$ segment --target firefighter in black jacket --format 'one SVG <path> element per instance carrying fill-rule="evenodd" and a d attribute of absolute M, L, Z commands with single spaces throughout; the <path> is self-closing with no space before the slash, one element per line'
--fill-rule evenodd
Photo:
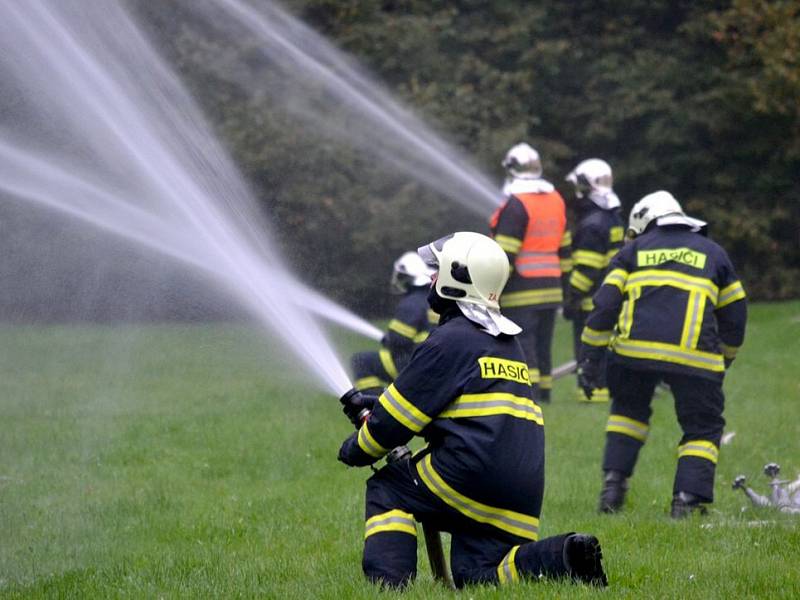
<path fill-rule="evenodd" d="M 508 262 L 502 249 L 490 238 L 476 233 L 458 232 L 418 250 L 428 264 L 439 267 L 429 298 L 432 308 L 441 316 L 439 325 L 415 351 L 409 363 L 379 399 L 349 392 L 342 399 L 347 415 L 356 422 L 365 406 L 373 410 L 341 447 L 338 459 L 350 466 L 368 466 L 417 435 L 424 437 L 429 445 L 411 458 L 387 464 L 367 481 L 366 524 L 363 569 L 370 581 L 389 586 L 403 586 L 416 576 L 417 521 L 451 533 L 451 568 L 456 586 L 484 582 L 501 583 L 537 576 L 567 577 L 605 586 L 598 539 L 587 534 L 565 534 L 538 541 L 544 478 L 544 448 L 542 410 L 532 401 L 528 370 L 520 344 L 514 336 L 521 330 L 499 312 L 498 299 L 508 277 Z"/>
<path fill-rule="evenodd" d="M 594 299 L 595 306 L 583 330 L 579 380 L 587 390 L 603 386 L 601 359 L 609 343 L 612 351 L 607 376 L 612 402 L 606 429 L 606 446 L 603 460 L 604 482 L 598 509 L 603 512 L 615 512 L 623 506 L 628 478 L 632 475 L 640 449 L 647 439 L 653 392 L 660 380 L 666 382 L 674 395 L 676 414 L 684 434 L 678 446 L 678 462 L 673 486 L 672 517 L 681 518 L 693 512 L 705 513 L 704 504 L 712 502 L 714 477 L 724 425 L 722 384 L 725 372 L 743 341 L 746 321 L 745 293 L 725 250 L 705 236 L 705 223 L 686 216 L 678 203 L 668 192 L 660 191 L 644 197 L 631 211 L 628 235 L 632 238 L 611 261 L 609 272 Z"/>
<path fill-rule="evenodd" d="M 354 386 L 357 390 L 368 393 L 379 393 L 393 381 L 397 374 L 407 363 L 416 345 L 425 340 L 438 319 L 429 309 L 427 297 L 431 281 L 431 271 L 415 252 L 407 252 L 394 262 L 391 282 L 391 292 L 402 296 L 388 325 L 387 330 L 381 341 L 382 347 L 378 352 L 371 351 L 355 353 L 350 361 L 354 377 Z"/>
<path fill-rule="evenodd" d="M 582 161 L 565 178 L 575 187 L 574 222 L 572 230 L 572 270 L 565 290 L 564 317 L 572 321 L 575 360 L 579 357 L 582 331 L 587 317 L 593 308 L 592 297 L 599 288 L 607 271 L 608 265 L 623 243 L 624 227 L 620 211 L 620 202 L 613 190 L 613 177 L 610 165 L 602 160 L 594 158 Z M 579 385 L 577 391 L 578 400 L 584 402 L 607 402 L 609 398 L 608 388 L 594 389 L 592 397 L 588 397 Z"/>

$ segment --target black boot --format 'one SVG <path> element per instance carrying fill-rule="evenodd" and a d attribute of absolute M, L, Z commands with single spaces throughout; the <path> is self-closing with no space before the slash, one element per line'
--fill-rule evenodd
<path fill-rule="evenodd" d="M 600 544 L 597 538 L 589 534 L 575 533 L 566 538 L 563 549 L 563 561 L 569 575 L 574 581 L 578 581 L 601 587 L 606 587 L 608 582 L 602 566 L 602 553 Z"/>
<path fill-rule="evenodd" d="M 707 510 L 701 498 L 690 493 L 681 491 L 674 495 L 671 506 L 670 516 L 674 519 L 682 519 L 688 517 L 690 514 L 695 513 L 702 515 L 706 514 Z"/>
<path fill-rule="evenodd" d="M 600 496 L 598 510 L 602 513 L 613 513 L 618 511 L 623 507 L 628 486 L 628 480 L 622 472 L 614 470 L 607 470 L 605 474 L 603 487 Z"/>

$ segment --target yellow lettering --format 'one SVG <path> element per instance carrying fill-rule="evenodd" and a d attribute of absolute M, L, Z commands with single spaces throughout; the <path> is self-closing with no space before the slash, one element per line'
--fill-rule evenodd
<path fill-rule="evenodd" d="M 701 270 L 705 267 L 707 256 L 704 254 L 688 248 L 679 248 L 675 249 L 665 249 L 641 250 L 637 252 L 637 266 L 654 266 L 663 264 L 667 262 L 677 262 Z"/>
<path fill-rule="evenodd" d="M 528 368 L 526 364 L 518 361 L 514 361 L 497 357 L 480 357 L 478 361 L 481 373 L 481 377 L 485 379 L 502 379 L 530 385 Z"/>

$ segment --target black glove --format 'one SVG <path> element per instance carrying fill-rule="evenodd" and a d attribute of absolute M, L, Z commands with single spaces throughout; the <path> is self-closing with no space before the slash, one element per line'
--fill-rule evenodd
<path fill-rule="evenodd" d="M 343 443 L 340 448 L 338 455 L 338 460 L 348 466 L 352 466 L 357 467 L 370 465 L 379 460 L 369 455 L 362 451 L 358 444 L 358 434 L 357 432 L 350 435 Z"/>
<path fill-rule="evenodd" d="M 362 419 L 360 416 L 364 410 L 371 412 L 377 400 L 375 396 L 364 394 L 355 389 L 351 389 L 340 398 L 343 408 L 343 412 L 356 427 L 360 427 Z"/>
<path fill-rule="evenodd" d="M 594 360 L 587 358 L 583 358 L 579 364 L 577 374 L 578 384 L 583 390 L 587 398 L 591 398 L 593 390 L 603 387 L 604 383 L 600 363 Z"/>
<path fill-rule="evenodd" d="M 563 316 L 566 320 L 573 321 L 579 318 L 581 313 L 580 303 L 580 299 L 578 299 L 565 301 L 562 311 Z"/>

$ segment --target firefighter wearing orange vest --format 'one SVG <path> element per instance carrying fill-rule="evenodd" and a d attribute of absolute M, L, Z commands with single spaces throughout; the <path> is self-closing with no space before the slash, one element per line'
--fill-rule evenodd
<path fill-rule="evenodd" d="M 521 340 L 530 370 L 532 383 L 537 383 L 535 397 L 538 402 L 549 403 L 552 386 L 552 362 L 551 351 L 556 311 L 563 301 L 563 280 L 571 269 L 570 248 L 570 233 L 566 227 L 565 201 L 552 184 L 541 178 L 542 168 L 538 152 L 526 143 L 516 145 L 509 150 L 502 163 L 507 173 L 507 180 L 503 190 L 507 200 L 492 216 L 490 224 L 493 238 L 505 251 L 512 266 L 511 276 L 501 299 L 501 306 L 522 328 Z"/>

